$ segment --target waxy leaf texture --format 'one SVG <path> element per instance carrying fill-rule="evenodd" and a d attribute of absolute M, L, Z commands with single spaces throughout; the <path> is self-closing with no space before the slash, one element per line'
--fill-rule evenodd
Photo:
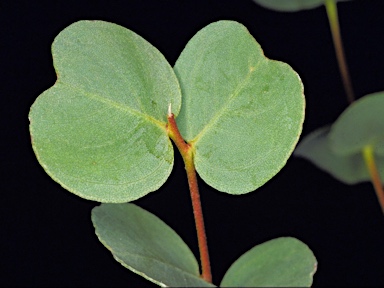
<path fill-rule="evenodd" d="M 171 67 L 160 52 L 141 37 L 129 30 L 115 24 L 99 21 L 79 21 L 66 28 L 56 37 L 52 46 L 52 52 L 57 78 L 55 85 L 39 96 L 31 108 L 29 115 L 33 149 L 40 163 L 51 177 L 68 190 L 84 198 L 101 202 L 125 202 L 135 200 L 160 187 L 167 179 L 172 169 L 174 160 L 172 144 L 167 135 L 166 126 L 168 104 L 172 104 L 173 113 L 177 116 L 181 103 L 181 96 L 178 82 Z"/>
<path fill-rule="evenodd" d="M 285 164 L 296 144 L 302 129 L 305 102 L 302 83 L 297 73 L 287 64 L 266 58 L 259 45 L 244 26 L 234 21 L 217 21 L 200 30 L 188 43 L 177 61 L 173 70 L 158 50 L 132 31 L 111 23 L 99 21 L 80 21 L 69 26 L 56 37 L 52 49 L 54 64 L 58 77 L 55 85 L 40 95 L 33 105 L 29 115 L 33 148 L 41 164 L 50 176 L 68 190 L 84 198 L 104 202 L 126 202 L 135 200 L 160 187 L 167 179 L 173 166 L 173 148 L 167 134 L 167 110 L 170 104 L 183 137 L 192 147 L 196 170 L 205 181 L 217 190 L 233 194 L 244 194 L 255 190 L 275 175 Z"/>
<path fill-rule="evenodd" d="M 183 103 L 177 122 L 184 139 L 191 144 L 194 150 L 194 159 L 197 172 L 206 183 L 218 190 L 233 194 L 241 194 L 250 192 L 261 186 L 276 174 L 285 164 L 296 144 L 302 129 L 305 102 L 302 83 L 297 73 L 288 64 L 266 58 L 260 46 L 243 25 L 233 21 L 218 21 L 207 26 L 201 30 L 190 40 L 178 59 L 174 68 L 182 89 Z"/>
<path fill-rule="evenodd" d="M 145 210 L 131 203 L 117 204 L 104 203 L 92 210 L 92 221 L 99 239 L 107 249 L 111 251 L 115 259 L 125 267 L 151 281 L 163 287 L 213 287 L 215 286 L 200 278 L 198 264 L 192 252 L 177 233 L 156 216 Z"/>
<path fill-rule="evenodd" d="M 226 273 L 221 283 L 220 287 L 311 287 L 313 280 L 313 276 L 317 269 L 317 261 L 309 247 L 299 240 L 291 237 L 281 237 L 266 242 L 256 246 L 244 254 L 237 260 L 233 263 Z"/>

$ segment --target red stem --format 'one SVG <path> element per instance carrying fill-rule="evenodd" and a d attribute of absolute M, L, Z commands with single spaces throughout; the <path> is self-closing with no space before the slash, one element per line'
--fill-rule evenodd
<path fill-rule="evenodd" d="M 196 174 L 196 172 L 193 160 L 193 150 L 190 144 L 186 143 L 182 137 L 179 131 L 173 114 L 169 110 L 168 117 L 168 123 L 167 127 L 169 136 L 173 141 L 182 155 L 185 165 L 189 186 L 193 210 L 194 215 L 200 254 L 202 277 L 206 282 L 212 283 L 212 279 L 209 255 L 204 222 Z"/>

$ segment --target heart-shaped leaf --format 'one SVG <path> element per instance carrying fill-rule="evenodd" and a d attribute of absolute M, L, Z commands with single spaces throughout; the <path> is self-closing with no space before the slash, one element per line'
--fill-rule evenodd
<path fill-rule="evenodd" d="M 255 2 L 264 7 L 275 10 L 283 12 L 294 12 L 307 9 L 312 9 L 322 5 L 327 1 L 325 0 L 252 0 Z M 342 1 L 350 1 L 348 0 L 334 0 L 339 2 Z"/>
<path fill-rule="evenodd" d="M 196 170 L 205 181 L 216 189 L 233 194 L 241 194 L 255 190 L 276 174 L 285 164 L 299 138 L 304 117 L 304 103 L 303 87 L 299 76 L 285 63 L 270 60 L 265 57 L 259 45 L 243 25 L 232 21 L 220 21 L 211 24 L 202 29 L 190 40 L 177 61 L 174 68 L 182 89 L 183 103 L 180 113 L 176 120 L 182 135 L 193 147 Z"/>
<path fill-rule="evenodd" d="M 317 268 L 317 261 L 311 250 L 303 243 L 295 238 L 287 237 L 281 237 L 256 246 L 244 254 L 234 262 L 226 273 L 221 283 L 220 287 L 311 287 L 313 280 L 313 276 Z"/>
<path fill-rule="evenodd" d="M 197 262 L 192 252 L 175 231 L 154 215 L 135 205 L 130 203 L 123 204 L 102 204 L 92 210 L 92 219 L 98 238 L 106 248 L 112 252 L 114 258 L 126 268 L 163 287 L 169 286 L 176 287 L 213 287 L 215 286 L 201 279 L 199 275 L 199 270 Z"/>
<path fill-rule="evenodd" d="M 58 77 L 55 85 L 39 96 L 31 108 L 29 116 L 33 148 L 40 163 L 51 177 L 68 190 L 84 198 L 104 202 L 125 202 L 137 199 L 159 188 L 167 179 L 173 166 L 173 148 L 166 131 L 167 113 L 168 104 L 172 104 L 173 113 L 177 115 L 181 104 L 180 88 L 172 68 L 160 52 L 141 37 L 129 30 L 115 24 L 99 21 L 79 21 L 64 29 L 55 39 L 52 48 L 55 69 Z"/>

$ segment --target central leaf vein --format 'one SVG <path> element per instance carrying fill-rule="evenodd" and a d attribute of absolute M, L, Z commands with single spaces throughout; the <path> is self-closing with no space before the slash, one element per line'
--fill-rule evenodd
<path fill-rule="evenodd" d="M 229 96 L 227 101 L 216 113 L 202 130 L 198 133 L 194 139 L 189 142 L 192 144 L 196 144 L 218 121 L 223 114 L 227 112 L 230 105 L 237 97 L 243 89 L 249 82 L 251 78 L 252 73 L 256 71 L 258 66 L 262 64 L 261 60 L 257 65 L 249 67 L 249 72 L 248 72 L 243 81 L 240 82 L 234 90 L 234 92 Z"/>
<path fill-rule="evenodd" d="M 75 91 L 79 92 L 83 95 L 91 99 L 99 102 L 114 108 L 120 110 L 127 112 L 131 114 L 142 118 L 149 122 L 158 126 L 164 130 L 166 124 L 163 122 L 149 115 L 137 110 L 133 109 L 130 107 L 119 102 L 114 101 L 105 97 L 86 91 L 78 87 L 73 86 L 67 83 L 61 82 L 60 81 L 61 84 L 66 86 Z"/>

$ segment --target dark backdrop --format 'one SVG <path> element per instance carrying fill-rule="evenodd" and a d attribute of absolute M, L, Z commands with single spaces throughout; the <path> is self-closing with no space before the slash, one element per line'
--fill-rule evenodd
<path fill-rule="evenodd" d="M 97 240 L 90 218 L 91 209 L 99 203 L 82 199 L 64 190 L 47 175 L 37 161 L 31 149 L 27 117 L 30 106 L 40 93 L 54 84 L 56 76 L 52 64 L 50 46 L 55 36 L 68 25 L 80 19 L 98 19 L 117 23 L 138 33 L 159 49 L 173 65 L 188 40 L 200 29 L 213 21 L 229 19 L 243 23 L 261 45 L 267 57 L 287 62 L 299 73 L 304 83 L 307 105 L 303 135 L 334 121 L 347 105 L 339 74 L 324 7 L 296 13 L 280 13 L 264 9 L 250 0 L 182 1 L 139 1 L 0 1 L 1 113 L 1 213 L 0 280 L 2 285 L 33 286 L 141 286 L 152 284 L 122 267 Z M 314 278 L 314 286 L 351 286 L 384 285 L 384 219 L 370 183 L 349 186 L 341 183 L 303 159 L 291 157 L 286 166 L 271 180 L 255 192 L 236 197 L 217 192 L 200 181 L 202 203 L 205 215 L 214 281 L 218 285 L 228 267 L 235 259 L 254 245 L 281 236 L 293 236 L 307 243 L 318 259 L 318 270 Z M 343 38 L 355 92 L 358 97 L 384 90 L 384 26 L 383 17 L 384 0 L 361 0 L 338 4 Z M 134 202 L 157 215 L 177 231 L 197 255 L 195 232 L 183 163 L 177 154 L 174 170 L 167 182 L 160 190 Z"/>

